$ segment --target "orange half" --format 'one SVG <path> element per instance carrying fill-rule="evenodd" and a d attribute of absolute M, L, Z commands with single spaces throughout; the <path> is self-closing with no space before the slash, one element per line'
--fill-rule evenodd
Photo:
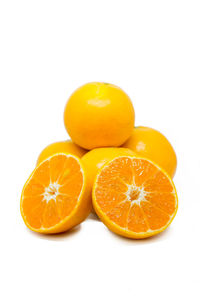
<path fill-rule="evenodd" d="M 172 179 L 156 164 L 144 158 L 132 157 L 125 156 L 116 158 L 102 168 L 99 172 L 96 178 L 93 189 L 93 205 L 96 212 L 105 225 L 112 231 L 120 235 L 131 238 L 141 239 L 155 235 L 163 231 L 169 226 L 176 214 L 178 206 L 178 200 L 176 190 Z"/>
<path fill-rule="evenodd" d="M 62 154 L 58 154 L 50 157 L 38 165 L 32 173 L 24 186 L 22 193 L 20 206 L 21 210 L 21 214 L 27 227 L 34 231 L 42 233 L 56 233 L 65 231 L 82 222 L 87 216 L 91 210 L 91 206 L 86 187 L 84 171 L 81 164 L 80 159 L 73 155 Z"/>

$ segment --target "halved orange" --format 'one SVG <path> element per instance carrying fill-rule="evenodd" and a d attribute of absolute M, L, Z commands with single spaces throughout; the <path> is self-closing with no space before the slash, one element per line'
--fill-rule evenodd
<path fill-rule="evenodd" d="M 112 231 L 120 235 L 131 238 L 140 239 L 155 235 L 166 229 L 172 221 L 176 214 L 178 206 L 178 200 L 176 190 L 173 182 L 166 172 L 161 169 L 158 165 L 144 158 L 124 156 L 114 159 L 103 167 L 97 175 L 93 188 L 93 205 L 97 214 L 106 226 Z"/>
<path fill-rule="evenodd" d="M 50 157 L 38 165 L 32 173 L 24 186 L 21 197 L 20 207 L 22 216 L 27 227 L 34 231 L 42 233 L 56 233 L 68 230 L 80 223 L 87 217 L 91 209 L 91 202 L 88 194 L 84 171 L 79 158 L 73 155 L 63 154 L 57 154 Z"/>

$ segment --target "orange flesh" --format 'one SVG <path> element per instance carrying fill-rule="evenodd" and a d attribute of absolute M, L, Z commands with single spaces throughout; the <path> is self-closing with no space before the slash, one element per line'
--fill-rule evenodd
<path fill-rule="evenodd" d="M 55 155 L 42 163 L 36 168 L 28 182 L 26 184 L 22 193 L 22 206 L 23 214 L 29 226 L 35 229 L 43 228 L 44 229 L 50 228 L 56 225 L 71 214 L 78 202 L 82 190 L 83 182 L 83 176 L 79 162 L 73 157 L 69 155 Z"/>
<path fill-rule="evenodd" d="M 146 233 L 152 231 L 159 230 L 167 225 L 175 215 L 177 207 L 177 200 L 174 185 L 167 175 L 158 167 L 146 159 L 126 157 L 121 157 L 114 160 L 102 169 L 97 178 L 94 193 L 95 200 L 98 207 L 109 220 L 123 229 L 136 233 Z"/>

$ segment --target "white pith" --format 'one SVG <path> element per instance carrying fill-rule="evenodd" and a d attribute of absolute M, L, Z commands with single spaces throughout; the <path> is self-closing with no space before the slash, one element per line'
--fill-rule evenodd
<path fill-rule="evenodd" d="M 140 206 L 141 201 L 145 201 L 145 197 L 147 193 L 145 191 L 143 187 L 138 187 L 134 185 L 128 185 L 128 189 L 126 193 L 125 194 L 127 198 L 127 200 L 131 202 L 131 206 L 135 204 L 139 205 Z M 134 191 L 139 193 L 139 195 L 136 200 L 135 198 L 134 201 L 131 197 L 131 193 L 134 192 Z"/>
<path fill-rule="evenodd" d="M 59 196 L 59 189 L 60 185 L 56 182 L 52 183 L 50 183 L 48 187 L 45 188 L 45 191 L 43 195 L 44 195 L 43 201 L 46 201 L 47 203 L 51 200 L 54 200 L 56 203 L 56 198 L 58 194 Z"/>

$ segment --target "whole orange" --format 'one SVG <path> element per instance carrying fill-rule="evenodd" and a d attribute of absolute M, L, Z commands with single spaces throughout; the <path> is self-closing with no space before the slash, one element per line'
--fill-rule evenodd
<path fill-rule="evenodd" d="M 72 94 L 67 103 L 64 112 L 64 123 L 67 131 L 74 143 L 86 149 L 93 149 L 99 147 L 114 147 L 122 145 L 131 135 L 134 125 L 135 115 L 132 103 L 128 95 L 120 88 L 112 84 L 94 82 L 83 85 Z"/>
<path fill-rule="evenodd" d="M 130 138 L 127 140 L 123 146 L 130 149 L 140 156 L 147 158 L 155 162 L 161 167 L 172 177 L 173 177 L 176 171 L 177 161 L 176 154 L 172 146 L 168 140 L 163 134 L 156 130 L 151 128 L 145 127 L 139 126 L 141 127 L 135 127 Z"/>

